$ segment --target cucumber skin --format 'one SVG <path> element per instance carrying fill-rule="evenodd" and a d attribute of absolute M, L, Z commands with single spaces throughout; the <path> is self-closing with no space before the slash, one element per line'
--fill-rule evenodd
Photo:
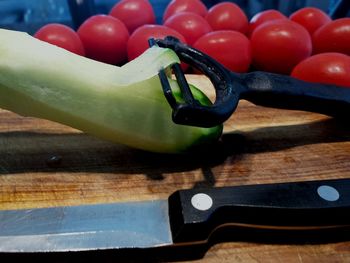
<path fill-rule="evenodd" d="M 211 128 L 190 127 L 174 124 L 171 119 L 171 109 L 164 97 L 159 79 L 157 75 L 159 69 L 179 61 L 173 50 L 157 48 L 150 49 L 137 59 L 120 68 L 78 56 L 65 50 L 35 39 L 24 33 L 0 29 L 0 107 L 7 109 L 22 115 L 47 119 L 67 125 L 101 138 L 147 151 L 166 153 L 178 153 L 186 151 L 199 144 L 204 144 L 216 140 L 222 134 L 222 125 Z M 209 101 L 203 93 L 197 92 L 197 99 L 205 103 Z M 179 97 L 179 90 L 175 81 L 170 80 L 172 87 Z"/>

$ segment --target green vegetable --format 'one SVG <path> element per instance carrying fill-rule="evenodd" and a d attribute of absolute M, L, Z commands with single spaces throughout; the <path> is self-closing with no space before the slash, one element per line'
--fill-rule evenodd
<path fill-rule="evenodd" d="M 178 125 L 173 123 L 171 117 L 171 109 L 164 97 L 159 79 L 157 75 L 159 69 L 168 67 L 173 63 L 178 62 L 178 58 L 172 50 L 155 47 L 148 49 L 143 55 L 121 67 L 105 64 L 76 55 L 65 50 L 38 40 L 25 33 L 0 29 L 0 107 L 25 116 L 30 116 L 52 120 L 78 129 L 101 138 L 149 151 L 171 153 L 183 152 L 196 145 L 217 139 L 222 131 L 222 126 L 210 128 L 201 128 Z M 203 103 L 210 103 L 207 97 L 197 89 L 194 96 Z M 175 81 L 170 80 L 178 100 L 181 100 L 181 94 Z"/>

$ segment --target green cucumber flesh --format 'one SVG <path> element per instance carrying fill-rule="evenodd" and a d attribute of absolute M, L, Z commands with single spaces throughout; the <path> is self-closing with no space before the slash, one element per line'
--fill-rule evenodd
<path fill-rule="evenodd" d="M 141 149 L 154 152 L 171 153 L 184 152 L 196 145 L 216 140 L 221 134 L 222 126 L 207 128 L 192 127 L 174 124 L 171 118 L 171 109 L 166 100 L 157 74 L 161 68 L 166 68 L 180 61 L 172 50 L 156 47 L 152 47 L 139 57 L 121 67 L 106 64 L 76 55 L 60 48 L 36 39 L 27 34 L 22 32 L 0 29 L 0 107 L 22 115 L 47 119 L 67 125 L 103 139 Z M 195 90 L 196 98 L 204 104 L 211 103 L 201 91 Z M 181 95 L 176 81 L 169 79 L 176 96 L 179 100 Z"/>

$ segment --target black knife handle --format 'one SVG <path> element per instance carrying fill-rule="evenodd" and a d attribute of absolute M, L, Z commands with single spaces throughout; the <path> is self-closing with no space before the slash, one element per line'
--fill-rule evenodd
<path fill-rule="evenodd" d="M 229 225 L 256 228 L 305 230 L 310 229 L 323 229 L 350 225 L 350 179 L 330 180 L 272 184 L 250 185 L 204 189 L 179 190 L 169 197 L 169 216 L 174 243 L 193 242 L 205 241 L 215 229 L 221 226 Z"/>
<path fill-rule="evenodd" d="M 239 75 L 232 73 L 233 82 L 237 82 L 237 78 L 239 78 L 241 82 L 241 86 L 245 87 L 241 94 L 240 98 L 250 101 L 257 105 L 283 109 L 300 110 L 320 113 L 335 117 L 348 117 L 350 113 L 350 88 L 331 85 L 321 84 L 302 81 L 288 76 L 258 71 Z"/>

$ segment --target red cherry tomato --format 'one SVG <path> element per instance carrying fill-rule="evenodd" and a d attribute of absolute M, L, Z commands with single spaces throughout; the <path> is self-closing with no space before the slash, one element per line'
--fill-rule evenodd
<path fill-rule="evenodd" d="M 109 13 L 110 15 L 119 19 L 125 24 L 131 34 L 136 28 L 137 28 L 145 24 L 155 24 L 156 20 L 154 11 L 152 6 L 148 0 L 122 0 L 114 5 Z"/>
<path fill-rule="evenodd" d="M 300 25 L 287 19 L 283 19 L 279 20 L 274 20 L 263 24 L 256 28 L 251 36 L 251 40 L 253 55 L 253 65 L 260 70 L 285 74 L 290 74 L 295 65 L 306 58 L 309 57 L 312 51 L 312 45 L 311 38 L 307 30 Z"/>
<path fill-rule="evenodd" d="M 248 71 L 251 61 L 252 57 L 250 43 L 249 39 L 244 35 L 237 31 L 223 30 L 221 31 L 214 31 L 207 34 L 198 39 L 194 44 L 194 48 L 195 48 L 207 54 L 222 64 L 229 69 L 236 72 L 244 72 Z"/>
<path fill-rule="evenodd" d="M 288 17 L 293 21 L 298 23 L 308 30 L 312 36 L 313 32 L 322 26 L 330 22 L 331 22 L 331 18 L 324 12 L 320 9 L 312 7 L 307 7 L 300 9 L 295 12 Z"/>
<path fill-rule="evenodd" d="M 326 24 L 315 31 L 312 37 L 313 44 L 314 48 L 314 54 L 326 52 L 337 52 L 346 54 L 350 56 L 350 18 L 340 18 L 342 19 L 337 19 L 331 22 Z"/>
<path fill-rule="evenodd" d="M 78 33 L 82 41 L 86 51 L 86 55 L 90 58 L 103 62 L 111 64 L 120 64 L 126 61 L 127 56 L 126 49 L 127 43 L 129 36 L 128 30 L 124 24 L 118 19 L 111 16 L 105 15 L 96 15 L 89 18 L 82 24 L 78 30 Z"/>
<path fill-rule="evenodd" d="M 186 12 L 180 12 L 170 17 L 165 21 L 164 25 L 169 27 L 175 30 L 185 37 L 186 40 L 189 45 L 192 45 L 197 39 L 203 35 L 212 31 L 211 27 L 205 19 L 199 15 L 194 13 Z"/>
<path fill-rule="evenodd" d="M 291 76 L 305 81 L 312 82 L 328 84 L 332 84 L 341 86 L 350 87 L 350 57 L 346 55 L 339 53 L 322 53 L 310 57 L 299 63 L 292 71 Z"/>
<path fill-rule="evenodd" d="M 251 35 L 254 30 L 259 26 L 264 23 L 267 22 L 274 20 L 283 19 L 288 19 L 285 15 L 280 12 L 276 10 L 270 9 L 271 10 L 266 10 L 258 13 L 254 15 L 251 19 L 249 23 L 249 35 Z"/>
<path fill-rule="evenodd" d="M 60 24 L 52 23 L 46 25 L 42 27 L 35 33 L 34 37 L 41 40 L 60 47 L 65 49 L 76 54 L 83 56 L 85 55 L 85 51 L 82 43 L 78 35 L 74 30 L 67 26 Z"/>
<path fill-rule="evenodd" d="M 127 49 L 128 59 L 132 60 L 142 54 L 145 50 L 149 48 L 148 39 L 153 38 L 163 39 L 167 36 L 173 36 L 177 38 L 182 42 L 186 43 L 185 38 L 181 34 L 174 30 L 168 27 L 161 25 L 144 25 L 135 30 L 130 37 L 127 45 Z"/>
<path fill-rule="evenodd" d="M 231 30 L 238 31 L 244 34 L 246 34 L 248 30 L 248 18 L 242 10 L 237 4 L 229 2 L 223 2 L 218 4 L 217 4 L 210 8 L 206 16 L 208 22 L 214 30 Z"/>
<path fill-rule="evenodd" d="M 187 11 L 188 12 L 192 12 L 198 14 L 204 18 L 207 13 L 207 7 L 199 0 L 172 0 L 167 6 L 164 12 L 163 17 L 163 22 L 165 22 L 168 18 L 174 14 L 179 12 L 183 12 Z"/>

